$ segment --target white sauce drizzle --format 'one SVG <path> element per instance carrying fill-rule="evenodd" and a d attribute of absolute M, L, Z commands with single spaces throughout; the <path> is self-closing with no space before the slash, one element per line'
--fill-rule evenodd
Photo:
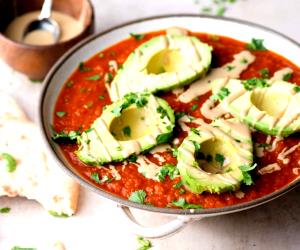
<path fill-rule="evenodd" d="M 235 196 L 239 199 L 240 199 L 244 198 L 245 194 L 243 191 L 239 190 L 240 191 L 235 192 Z"/>
<path fill-rule="evenodd" d="M 112 176 L 116 179 L 114 180 L 120 180 L 121 179 L 121 175 L 119 173 L 116 169 L 115 166 L 111 165 L 109 165 L 109 167 L 111 171 Z"/>
<path fill-rule="evenodd" d="M 255 57 L 248 51 L 243 51 L 239 53 L 234 55 L 234 60 L 231 62 L 226 64 L 219 68 L 212 69 L 210 73 L 205 77 L 198 80 L 191 84 L 187 90 L 178 97 L 179 101 L 184 102 L 182 103 L 187 103 L 193 100 L 197 96 L 205 94 L 211 90 L 210 82 L 218 78 L 222 78 L 226 77 L 233 78 L 238 78 L 243 71 L 248 68 L 249 64 L 255 61 Z M 232 69 L 228 71 L 228 67 L 232 67 Z M 241 62 L 245 59 L 245 63 Z"/>
<path fill-rule="evenodd" d="M 109 71 L 113 71 L 116 72 L 118 71 L 118 63 L 114 60 L 110 60 L 108 63 L 109 67 Z"/>
<path fill-rule="evenodd" d="M 153 157 L 157 159 L 160 163 L 162 163 L 166 161 L 165 158 L 158 154 L 153 154 Z"/>
<path fill-rule="evenodd" d="M 256 156 L 260 158 L 264 156 L 264 147 L 261 147 L 260 144 L 255 143 L 255 150 Z"/>
<path fill-rule="evenodd" d="M 285 164 L 288 164 L 290 160 L 289 158 L 285 158 L 290 154 L 293 153 L 296 149 L 300 147 L 300 143 L 299 143 L 295 145 L 294 146 L 287 150 L 287 147 L 284 148 L 279 154 L 277 158 L 277 159 L 282 161 L 284 165 Z"/>
<path fill-rule="evenodd" d="M 276 171 L 280 171 L 281 169 L 281 168 L 278 163 L 272 163 L 274 164 L 270 164 L 258 170 L 258 173 L 261 175 L 272 173 Z"/>
<path fill-rule="evenodd" d="M 276 149 L 277 145 L 278 142 L 282 140 L 283 140 L 283 138 L 279 136 L 276 136 L 272 143 L 271 147 L 268 149 L 267 150 L 267 151 L 272 152 Z"/>
<path fill-rule="evenodd" d="M 160 153 L 164 152 L 171 149 L 171 146 L 168 144 L 163 144 L 159 145 L 153 148 L 150 152 L 151 154 Z"/>
<path fill-rule="evenodd" d="M 173 144 L 178 145 L 180 141 L 178 138 L 174 138 L 173 140 Z"/>
<path fill-rule="evenodd" d="M 299 175 L 300 168 L 293 168 L 292 170 L 293 174 L 298 175 Z"/>
<path fill-rule="evenodd" d="M 138 172 L 144 175 L 146 178 L 151 179 L 156 181 L 160 181 L 159 180 L 157 176 L 159 174 L 161 167 L 147 159 L 145 156 L 141 155 L 137 157 L 137 162 L 136 166 L 138 167 Z"/>
<path fill-rule="evenodd" d="M 184 92 L 184 88 L 176 88 L 172 90 L 172 93 L 177 96 L 183 93 Z"/>

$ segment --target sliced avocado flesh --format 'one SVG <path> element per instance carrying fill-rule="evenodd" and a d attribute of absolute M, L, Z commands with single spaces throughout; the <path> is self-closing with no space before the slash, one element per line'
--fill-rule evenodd
<path fill-rule="evenodd" d="M 300 93 L 296 91 L 297 85 L 280 80 L 272 81 L 267 81 L 267 85 L 263 86 L 254 86 L 250 91 L 245 88 L 247 81 L 222 79 L 219 79 L 212 82 L 212 90 L 213 94 L 217 94 L 221 88 L 227 88 L 229 93 L 221 102 L 220 104 L 223 108 L 241 121 L 256 129 L 261 131 L 266 134 L 285 137 L 300 130 Z"/>
<path fill-rule="evenodd" d="M 155 146 L 160 143 L 166 142 L 171 136 L 173 131 L 175 119 L 173 111 L 166 101 L 147 93 L 130 93 L 117 102 L 110 105 L 104 110 L 101 116 L 94 121 L 90 129 L 82 133 L 78 140 L 79 148 L 76 153 L 80 160 L 91 165 L 99 165 L 111 162 L 121 161 L 133 154 L 138 154 Z"/>
<path fill-rule="evenodd" d="M 187 189 L 194 193 L 199 194 L 203 192 L 217 193 L 238 190 L 244 178 L 244 176 L 240 166 L 252 164 L 253 157 L 252 154 L 252 144 L 250 130 L 243 124 L 233 121 L 218 120 L 210 124 L 203 124 L 195 130 L 190 131 L 188 135 L 184 140 L 178 149 L 178 167 L 182 181 Z M 231 131 L 240 126 L 239 130 L 232 134 Z"/>
<path fill-rule="evenodd" d="M 121 98 L 126 94 L 130 92 L 147 92 L 154 93 L 163 90 L 167 90 L 188 84 L 205 74 L 209 67 L 211 62 L 211 55 L 212 47 L 202 42 L 197 37 L 182 35 L 162 35 L 153 38 L 141 45 L 131 53 L 111 83 L 110 94 L 111 100 L 115 101 Z"/>

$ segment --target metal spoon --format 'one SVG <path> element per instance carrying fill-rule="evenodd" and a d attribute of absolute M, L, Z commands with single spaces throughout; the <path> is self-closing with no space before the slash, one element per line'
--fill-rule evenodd
<path fill-rule="evenodd" d="M 37 20 L 35 20 L 28 24 L 28 25 L 24 31 L 23 35 L 23 39 L 31 32 L 37 30 L 43 30 L 47 31 L 51 33 L 54 39 L 54 41 L 56 44 L 59 40 L 61 33 L 60 27 L 58 23 L 53 19 L 51 17 L 52 0 L 45 0 L 43 4 L 42 9 L 39 16 Z"/>

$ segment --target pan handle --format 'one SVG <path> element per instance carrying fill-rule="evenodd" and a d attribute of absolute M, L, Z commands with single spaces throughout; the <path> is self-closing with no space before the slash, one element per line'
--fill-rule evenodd
<path fill-rule="evenodd" d="M 129 208 L 125 206 L 119 206 L 122 212 L 124 213 L 125 217 L 129 223 L 131 230 L 132 231 L 136 234 L 143 237 L 152 239 L 165 237 L 173 234 L 176 233 L 182 229 L 189 223 L 193 221 L 193 219 L 186 216 L 178 216 L 169 222 L 165 224 L 159 226 L 151 227 L 146 227 L 142 225 L 137 221 Z"/>

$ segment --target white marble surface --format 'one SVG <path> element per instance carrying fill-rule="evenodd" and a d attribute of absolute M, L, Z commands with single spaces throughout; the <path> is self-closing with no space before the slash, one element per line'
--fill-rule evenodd
<path fill-rule="evenodd" d="M 5 198 L 0 198 L 0 207 L 8 206 L 13 210 L 8 214 L 0 214 L 0 250 L 7 250 L 16 245 L 31 247 L 42 249 L 58 240 L 64 242 L 68 250 L 113 249 L 131 250 L 137 248 L 137 243 L 135 237 L 129 230 L 116 206 L 108 201 L 87 190 L 82 189 L 78 214 L 72 218 L 64 219 L 58 219 L 48 215 L 36 202 L 18 198 L 13 199 Z M 234 214 L 204 219 L 187 226 L 183 231 L 169 238 L 161 240 L 153 240 L 153 249 L 194 250 L 227 250 L 244 249 L 271 250 L 300 249 L 300 201 L 300 187 L 280 198 L 260 207 Z M 199 0 L 197 5 L 194 0 L 106 0 L 93 0 L 96 13 L 96 30 L 100 31 L 129 20 L 154 15 L 174 13 L 197 13 L 209 1 Z M 237 0 L 236 4 L 230 6 L 225 16 L 240 18 L 259 23 L 277 30 L 300 42 L 299 17 L 300 0 Z M 0 63 L 0 90 L 4 90 L 14 95 L 32 119 L 36 120 L 37 102 L 40 91 L 42 85 L 30 83 L 24 76 L 12 71 L 4 65 Z M 157 224 L 169 220 L 165 217 L 137 211 L 137 216 L 146 224 L 152 223 Z"/>

